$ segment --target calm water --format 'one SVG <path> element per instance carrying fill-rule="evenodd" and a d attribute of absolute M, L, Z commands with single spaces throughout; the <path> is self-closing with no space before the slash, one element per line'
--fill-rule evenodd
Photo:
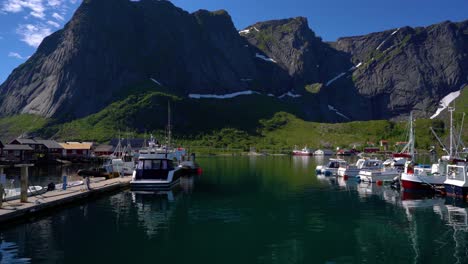
<path fill-rule="evenodd" d="M 321 177 L 314 175 L 315 162 L 314 158 L 267 157 L 200 158 L 204 172 L 203 176 L 184 179 L 180 189 L 172 192 L 145 195 L 126 192 L 103 198 L 84 205 L 62 210 L 51 216 L 26 224 L 0 230 L 0 263 L 237 263 L 468 263 L 468 209 L 461 204 L 443 199 L 412 200 L 389 188 Z"/>

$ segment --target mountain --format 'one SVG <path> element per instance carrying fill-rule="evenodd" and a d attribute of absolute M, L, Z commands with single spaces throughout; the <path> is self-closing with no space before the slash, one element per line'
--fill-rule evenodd
<path fill-rule="evenodd" d="M 0 89 L 0 111 L 5 115 L 28 113 L 49 117 L 60 117 L 65 114 L 72 118 L 83 117 L 99 110 L 111 103 L 120 91 L 140 82 L 151 78 L 162 85 L 183 93 L 224 93 L 252 89 L 261 90 L 268 86 L 269 91 L 276 94 L 284 92 L 290 79 L 274 64 L 256 59 L 254 51 L 245 47 L 246 41 L 239 36 L 228 14 L 224 11 L 213 12 L 201 11 L 190 14 L 176 7 L 168 1 L 143 0 L 139 2 L 131 2 L 127 0 L 86 0 L 78 9 L 70 22 L 61 30 L 46 38 L 35 53 L 26 63 L 15 69 Z M 258 84 L 245 80 L 256 80 Z"/>
<path fill-rule="evenodd" d="M 250 94 L 255 93 L 271 98 L 267 100 L 271 106 L 269 114 L 291 108 L 297 109 L 297 115 L 307 120 L 326 122 L 400 118 L 414 110 L 417 117 L 429 117 L 434 113 L 440 100 L 449 93 L 461 89 L 468 81 L 468 21 L 457 23 L 445 22 L 424 28 L 405 27 L 367 35 L 339 39 L 335 42 L 325 42 L 309 28 L 307 19 L 302 17 L 256 23 L 238 32 L 227 12 L 223 10 L 211 12 L 205 10 L 189 13 L 166 1 L 144 0 L 136 2 L 125 0 L 85 0 L 65 27 L 45 39 L 31 58 L 16 69 L 0 87 L 0 112 L 3 117 L 21 114 L 34 114 L 63 122 L 83 118 L 106 110 L 114 102 L 125 102 L 126 98 L 136 93 L 159 92 L 175 95 L 190 107 L 183 108 L 193 115 L 202 107 L 206 113 L 217 111 L 219 104 L 206 103 L 222 99 L 189 99 L 202 95 Z M 240 120 L 263 105 L 249 101 L 249 108 L 225 108 L 237 112 Z M 165 109 L 164 103 L 152 110 L 156 115 Z M 188 125 L 192 120 L 188 117 L 178 121 Z M 247 95 L 236 98 L 236 106 L 238 101 L 246 100 Z M 212 105 L 211 111 L 199 104 Z M 138 109 L 143 114 L 146 109 Z"/>

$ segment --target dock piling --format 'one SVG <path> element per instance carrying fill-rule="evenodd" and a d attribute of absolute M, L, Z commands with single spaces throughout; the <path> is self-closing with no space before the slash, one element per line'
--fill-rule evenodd
<path fill-rule="evenodd" d="M 20 184 L 21 184 L 20 188 L 21 192 L 20 197 L 20 202 L 23 203 L 27 203 L 28 201 L 28 197 L 29 179 L 29 172 L 28 168 L 33 166 L 35 165 L 29 164 L 18 164 L 20 165 L 15 165 L 15 167 L 19 167 L 21 170 L 21 177 Z"/>

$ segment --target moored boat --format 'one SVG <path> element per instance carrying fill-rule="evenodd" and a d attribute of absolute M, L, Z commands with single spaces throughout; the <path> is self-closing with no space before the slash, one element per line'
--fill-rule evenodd
<path fill-rule="evenodd" d="M 292 155 L 295 156 L 311 156 L 313 155 L 313 151 L 306 146 L 303 149 L 299 150 L 296 146 L 292 152 Z"/>
<path fill-rule="evenodd" d="M 4 191 L 4 195 L 3 200 L 6 201 L 10 201 L 20 199 L 21 195 L 21 188 L 15 188 L 11 189 L 5 189 Z M 44 193 L 48 190 L 46 188 L 39 186 L 29 186 L 27 192 L 28 196 L 30 196 L 39 195 Z"/>
<path fill-rule="evenodd" d="M 383 167 L 383 163 L 381 160 L 375 159 L 366 158 L 362 158 L 357 161 L 355 165 L 348 165 L 344 167 L 340 167 L 337 172 L 337 175 L 341 177 L 354 177 L 358 176 L 359 172 L 362 170 L 378 170 L 382 168 Z"/>
<path fill-rule="evenodd" d="M 140 190 L 144 191 L 146 190 L 169 189 L 179 183 L 180 178 L 183 174 L 183 171 L 181 167 L 175 167 L 171 159 L 161 157 L 157 154 L 140 154 L 138 163 L 133 173 L 132 179 L 130 183 L 132 190 Z"/>
<path fill-rule="evenodd" d="M 413 167 L 412 162 L 408 161 L 405 166 L 405 170 L 401 175 L 401 185 L 405 190 L 426 191 L 435 191 L 437 187 L 443 186 L 446 179 L 446 175 L 445 171 L 447 162 L 443 160 L 439 160 L 439 164 L 434 164 L 430 167 L 422 165 L 416 166 Z"/>
<path fill-rule="evenodd" d="M 322 174 L 326 176 L 329 176 L 336 175 L 340 167 L 345 167 L 347 166 L 347 162 L 345 160 L 341 159 L 330 159 L 327 165 L 320 165 L 316 167 L 316 173 L 318 174 Z"/>

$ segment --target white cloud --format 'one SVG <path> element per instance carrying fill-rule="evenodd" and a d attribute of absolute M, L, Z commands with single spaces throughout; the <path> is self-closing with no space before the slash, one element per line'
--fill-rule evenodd
<path fill-rule="evenodd" d="M 49 20 L 48 22 L 47 20 L 47 24 L 48 24 L 54 27 L 59 28 L 60 26 L 60 24 L 54 21 Z"/>
<path fill-rule="evenodd" d="M 44 25 L 39 24 L 37 25 L 30 24 L 26 24 L 24 25 L 20 25 L 17 29 L 17 33 L 21 36 L 21 40 L 33 47 L 38 47 L 44 38 L 50 35 L 52 32 L 51 28 L 48 27 Z"/>
<path fill-rule="evenodd" d="M 61 15 L 55 12 L 52 14 L 52 17 L 58 20 L 63 21 L 64 19 L 65 18 Z"/>
<path fill-rule="evenodd" d="M 25 59 L 22 55 L 16 52 L 9 52 L 8 57 L 10 57 L 18 59 Z"/>
<path fill-rule="evenodd" d="M 42 19 L 45 18 L 46 14 L 45 15 L 46 8 L 44 7 L 43 0 L 5 0 L 5 1 L 2 6 L 1 10 L 5 12 L 16 13 L 20 12 L 26 9 L 29 9 L 30 13 L 29 14 L 34 17 Z"/>

